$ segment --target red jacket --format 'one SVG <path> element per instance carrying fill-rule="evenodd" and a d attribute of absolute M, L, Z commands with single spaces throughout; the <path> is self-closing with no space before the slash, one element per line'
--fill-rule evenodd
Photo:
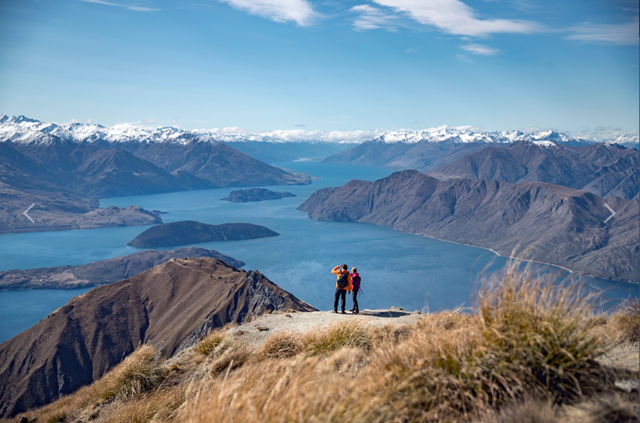
<path fill-rule="evenodd" d="M 336 266 L 332 271 L 333 274 L 337 275 L 336 282 L 336 288 L 345 290 L 350 291 L 352 290 L 352 281 L 350 273 L 346 270 L 342 269 L 342 266 Z M 341 274 L 346 274 L 348 277 L 348 284 L 346 288 L 340 288 L 338 285 L 338 278 L 339 280 Z"/>

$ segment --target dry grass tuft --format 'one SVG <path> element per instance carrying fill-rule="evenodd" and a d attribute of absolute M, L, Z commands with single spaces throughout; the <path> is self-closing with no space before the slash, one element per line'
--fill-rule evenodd
<path fill-rule="evenodd" d="M 200 341 L 197 345 L 195 349 L 201 354 L 208 356 L 212 353 L 219 347 L 223 346 L 228 343 L 225 334 L 219 331 L 216 331 L 206 336 L 202 341 Z"/>
<path fill-rule="evenodd" d="M 185 397 L 184 389 L 179 388 L 159 391 L 153 395 L 149 395 L 130 401 L 125 402 L 116 409 L 107 419 L 107 423 L 145 423 L 155 421 L 164 421 L 170 419 L 178 408 L 184 403 Z"/>
<path fill-rule="evenodd" d="M 132 398 L 157 387 L 166 379 L 169 373 L 168 369 L 160 366 L 156 360 L 156 351 L 151 347 L 143 345 L 126 358 L 121 364 L 108 374 L 107 380 L 111 386 L 103 394 L 103 399 L 127 399 Z"/>
<path fill-rule="evenodd" d="M 559 401 L 581 396 L 585 391 L 602 384 L 600 379 L 603 375 L 599 367 L 593 361 L 604 354 L 607 348 L 602 339 L 594 335 L 591 330 L 597 322 L 584 318 L 591 313 L 592 296 L 582 293 L 577 285 L 559 286 L 550 278 L 519 272 L 513 266 L 506 274 L 483 287 L 478 296 L 478 308 L 483 336 L 483 351 L 482 361 L 491 368 L 491 382 L 510 396 L 520 396 L 513 388 L 535 394 L 550 395 Z"/>
<path fill-rule="evenodd" d="M 355 347 L 362 348 L 366 350 L 370 349 L 372 345 L 372 338 L 371 334 L 364 324 L 356 320 L 351 320 L 344 323 L 339 323 L 305 334 L 302 338 L 303 351 L 309 356 L 327 355 L 343 347 Z"/>
<path fill-rule="evenodd" d="M 264 344 L 256 354 L 255 358 L 259 361 L 270 359 L 280 359 L 293 357 L 300 353 L 303 349 L 302 338 L 300 334 L 295 332 L 282 332 L 273 335 L 266 339 Z"/>
<path fill-rule="evenodd" d="M 620 341 L 634 343 L 639 342 L 640 328 L 640 298 L 636 298 L 632 300 L 625 300 L 610 318 L 610 324 L 620 333 L 619 337 Z"/>
<path fill-rule="evenodd" d="M 231 348 L 227 350 L 219 357 L 210 364 L 210 372 L 214 375 L 224 374 L 242 367 L 252 356 L 252 351 L 246 347 L 243 346 L 239 347 Z"/>

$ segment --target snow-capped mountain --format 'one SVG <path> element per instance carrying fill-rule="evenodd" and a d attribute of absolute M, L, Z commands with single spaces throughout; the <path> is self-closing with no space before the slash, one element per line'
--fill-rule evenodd
<path fill-rule="evenodd" d="M 475 131 L 464 128 L 451 128 L 445 126 L 441 127 L 433 128 L 417 131 L 406 130 L 387 132 L 373 140 L 388 143 L 404 142 L 402 143 L 436 142 L 451 141 L 457 143 L 494 143 L 509 144 L 514 142 L 527 140 L 538 141 L 550 141 L 564 143 L 589 143 L 588 140 L 573 138 L 565 134 L 553 131 L 541 131 L 525 132 L 516 130 L 508 131 Z"/>
<path fill-rule="evenodd" d="M 116 143 L 136 141 L 146 143 L 170 143 L 187 144 L 193 142 L 224 142 L 228 143 L 249 142 L 283 143 L 292 142 L 312 142 L 357 143 L 371 140 L 390 144 L 395 143 L 409 143 L 451 141 L 455 143 L 495 143 L 508 144 L 523 140 L 542 141 L 550 141 L 575 145 L 588 144 L 596 142 L 608 142 L 629 145 L 638 144 L 638 134 L 634 133 L 599 139 L 578 138 L 554 131 L 479 131 L 466 127 L 439 127 L 420 130 L 402 130 L 383 132 L 379 130 L 371 131 L 328 131 L 282 130 L 263 132 L 244 132 L 240 130 L 200 130 L 190 131 L 174 127 L 143 128 L 132 124 L 119 124 L 109 127 L 96 124 L 88 124 L 74 123 L 62 125 L 43 122 L 22 116 L 12 117 L 0 114 L 0 141 L 10 141 L 24 143 L 51 143 L 54 137 L 74 142 L 93 142 L 99 140 Z"/>

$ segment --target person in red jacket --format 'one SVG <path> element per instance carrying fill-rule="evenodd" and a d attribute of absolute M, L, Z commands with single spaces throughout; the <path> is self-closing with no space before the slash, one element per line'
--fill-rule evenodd
<path fill-rule="evenodd" d="M 360 289 L 360 285 L 361 279 L 356 267 L 353 267 L 351 275 L 352 285 L 352 293 L 353 307 L 351 310 L 353 314 L 359 314 L 359 308 L 357 298 L 358 293 Z"/>
<path fill-rule="evenodd" d="M 338 303 L 340 298 L 342 299 L 341 310 L 342 310 L 342 314 L 346 314 L 345 310 L 346 302 L 346 296 L 347 292 L 351 293 L 352 287 L 352 283 L 351 276 L 348 270 L 348 266 L 345 264 L 337 266 L 333 268 L 332 273 L 337 276 L 336 283 L 336 289 L 334 303 L 334 313 L 337 313 Z"/>

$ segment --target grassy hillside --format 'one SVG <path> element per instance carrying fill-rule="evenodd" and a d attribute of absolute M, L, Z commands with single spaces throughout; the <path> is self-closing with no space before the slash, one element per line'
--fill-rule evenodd
<path fill-rule="evenodd" d="M 613 314 L 593 314 L 598 298 L 577 295 L 578 287 L 558 287 L 539 277 L 512 269 L 500 278 L 485 283 L 478 293 L 474 310 L 457 309 L 417 316 L 408 323 L 371 324 L 365 317 L 347 316 L 327 327 L 321 324 L 323 313 L 316 313 L 319 323 L 297 331 L 284 331 L 252 325 L 251 329 L 271 334 L 259 342 L 244 335 L 251 324 L 210 333 L 196 346 L 164 362 L 157 361 L 155 349 L 144 345 L 101 380 L 49 405 L 24 415 L 29 421 L 48 422 L 203 422 L 228 421 L 266 423 L 271 422 L 558 422 L 638 422 L 638 302 L 627 302 Z M 284 312 L 281 321 L 294 318 Z"/>

